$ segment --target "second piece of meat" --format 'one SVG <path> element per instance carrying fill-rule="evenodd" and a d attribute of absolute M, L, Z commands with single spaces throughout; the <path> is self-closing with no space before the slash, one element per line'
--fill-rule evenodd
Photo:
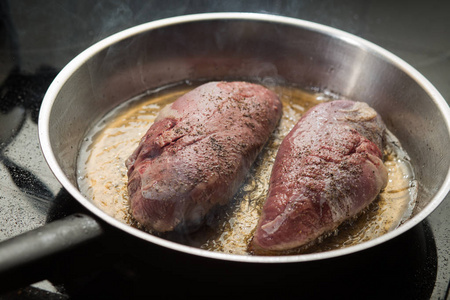
<path fill-rule="evenodd" d="M 385 131 L 385 126 L 378 114 L 365 103 L 345 100 L 338 100 L 319 104 L 308 111 L 285 138 L 281 144 L 273 167 L 268 195 L 251 246 L 256 252 L 262 250 L 287 250 L 307 244 L 325 233 L 335 230 L 343 222 L 357 215 L 374 200 L 387 183 L 387 171 L 382 160 L 382 144 Z"/>
<path fill-rule="evenodd" d="M 282 109 L 280 100 L 273 92 L 260 85 L 243 82 L 210 82 L 190 91 L 162 110 L 153 124 L 140 142 L 138 147 L 125 163 L 128 169 L 128 188 L 131 214 L 147 229 L 161 232 L 170 231 L 180 224 L 184 225 L 198 224 L 213 206 L 226 204 L 238 190 L 248 171 L 279 121 Z"/>

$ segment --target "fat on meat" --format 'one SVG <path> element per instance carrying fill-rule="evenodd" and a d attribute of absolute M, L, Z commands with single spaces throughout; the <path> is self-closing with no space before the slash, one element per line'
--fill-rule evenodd
<path fill-rule="evenodd" d="M 202 85 L 180 97 L 173 103 L 163 108 L 152 125 L 141 140 L 138 147 L 126 161 L 128 172 L 128 187 L 130 210 L 133 217 L 145 228 L 152 231 L 164 232 L 200 224 L 205 216 L 214 206 L 228 203 L 244 180 L 248 171 L 279 121 L 282 111 L 281 102 L 275 93 L 260 85 L 244 82 L 211 82 Z"/>
<path fill-rule="evenodd" d="M 343 222 L 356 216 L 375 200 L 380 192 L 387 185 L 387 170 L 382 161 L 382 154 L 385 126 L 379 115 L 365 103 L 346 100 L 336 100 L 317 105 L 309 110 L 299 121 L 284 139 L 277 154 L 272 171 L 268 194 L 255 232 L 250 247 L 255 251 L 282 251 L 297 248 L 308 244 L 325 234 L 334 231 Z"/>

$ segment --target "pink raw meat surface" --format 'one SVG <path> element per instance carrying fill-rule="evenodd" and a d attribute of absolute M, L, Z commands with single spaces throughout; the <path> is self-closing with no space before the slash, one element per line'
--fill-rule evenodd
<path fill-rule="evenodd" d="M 273 92 L 259 85 L 243 82 L 211 82 L 200 86 L 184 95 L 163 109 L 142 139 L 138 147 L 126 162 L 129 180 L 128 185 L 130 208 L 133 217 L 147 229 L 161 232 L 172 231 L 177 225 L 194 224 L 199 223 L 212 207 L 228 203 L 243 182 L 248 171 L 279 121 L 282 109 L 280 100 Z"/>
<path fill-rule="evenodd" d="M 309 243 L 325 233 L 335 230 L 341 223 L 357 215 L 374 200 L 387 183 L 387 171 L 382 160 L 382 145 L 385 126 L 378 114 L 365 103 L 345 100 L 337 100 L 317 105 L 308 111 L 285 138 L 280 146 L 272 171 L 268 196 L 262 210 L 262 215 L 257 226 L 251 245 L 254 249 L 275 250 L 289 250 Z"/>

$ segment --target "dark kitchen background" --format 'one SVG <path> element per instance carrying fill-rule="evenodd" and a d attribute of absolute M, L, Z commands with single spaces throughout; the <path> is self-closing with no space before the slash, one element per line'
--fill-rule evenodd
<path fill-rule="evenodd" d="M 446 100 L 450 100 L 450 1 L 338 0 L 260 1 L 247 0 L 205 1 L 121 1 L 117 0 L 101 1 L 49 0 L 45 1 L 19 0 L 0 0 L 0 242 L 71 213 L 84 211 L 62 188 L 49 169 L 40 150 L 37 132 L 37 120 L 41 101 L 51 81 L 69 61 L 86 48 L 105 37 L 132 26 L 159 19 L 181 15 L 208 12 L 253 12 L 273 14 L 303 19 L 338 28 L 366 39 L 392 52 L 409 63 L 430 80 Z M 449 299 L 450 265 L 450 200 L 448 195 L 441 205 L 420 224 L 405 234 L 385 244 L 350 257 L 312 264 L 288 265 L 275 273 L 268 267 L 261 266 L 259 271 L 267 277 L 260 284 L 242 276 L 241 281 L 216 282 L 213 273 L 206 283 L 194 278 L 208 278 L 207 274 L 198 275 L 196 267 L 204 261 L 186 262 L 185 271 L 193 276 L 181 275 L 171 269 L 175 263 L 163 265 L 149 263 L 134 257 L 133 244 L 120 248 L 130 241 L 114 231 L 107 241 L 103 240 L 75 249 L 39 266 L 32 271 L 24 270 L 23 279 L 37 280 L 21 286 L 13 279 L 3 278 L 0 282 L 0 299 L 107 299 L 148 297 L 167 298 L 201 297 L 214 298 L 231 295 L 241 298 L 305 298 L 410 299 Z M 309 282 L 307 272 L 323 273 L 323 282 Z M 155 261 L 159 261 L 161 253 L 148 253 Z M 298 268 L 305 268 L 299 276 Z M 239 268 L 230 262 L 230 268 Z"/>

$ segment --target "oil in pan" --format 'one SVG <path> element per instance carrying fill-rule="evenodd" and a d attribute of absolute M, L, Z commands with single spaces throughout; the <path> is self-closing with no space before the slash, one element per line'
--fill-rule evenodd
<path fill-rule="evenodd" d="M 124 162 L 128 158 L 163 107 L 198 85 L 182 83 L 152 91 L 130 100 L 109 113 L 88 133 L 82 145 L 78 162 L 78 182 L 81 192 L 109 215 L 131 226 L 140 227 L 128 213 L 127 170 Z M 337 97 L 331 93 L 305 90 L 297 87 L 272 85 L 268 87 L 277 93 L 283 104 L 283 114 L 278 127 L 257 160 L 239 191 L 229 205 L 214 211 L 207 217 L 204 228 L 195 233 L 184 235 L 177 233 L 164 234 L 164 237 L 175 241 L 209 250 L 235 254 L 248 255 L 247 246 L 258 221 L 261 209 L 268 191 L 270 174 L 277 150 L 284 137 L 308 109 L 321 102 L 333 100 Z M 417 186 L 408 157 L 394 136 L 388 131 L 385 149 L 385 162 L 389 175 L 388 185 L 375 201 L 358 217 L 340 226 L 334 234 L 321 242 L 306 249 L 297 249 L 303 253 L 320 252 L 351 246 L 377 237 L 394 229 L 409 217 L 414 206 Z"/>

